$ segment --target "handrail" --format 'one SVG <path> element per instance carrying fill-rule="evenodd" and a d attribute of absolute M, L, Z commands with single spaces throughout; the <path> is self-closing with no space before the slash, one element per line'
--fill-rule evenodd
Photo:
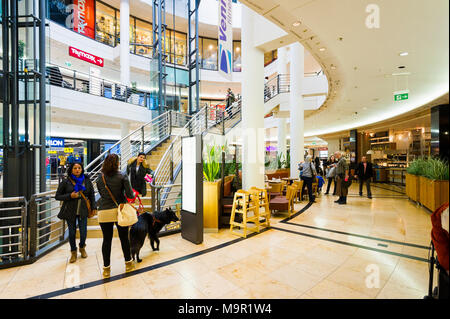
<path fill-rule="evenodd" d="M 134 134 L 140 131 L 145 127 L 151 124 L 157 120 L 158 120 L 164 116 L 168 113 L 172 112 L 171 110 L 160 115 L 153 119 L 149 122 L 140 127 L 129 134 L 117 142 L 107 150 L 105 151 L 96 158 L 89 163 L 85 168 L 86 171 L 105 155 L 110 152 L 113 148 L 117 146 L 121 143 L 123 142 Z"/>

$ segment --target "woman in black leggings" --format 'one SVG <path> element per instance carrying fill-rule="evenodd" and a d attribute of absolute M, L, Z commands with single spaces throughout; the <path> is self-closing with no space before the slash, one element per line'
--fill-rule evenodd
<path fill-rule="evenodd" d="M 119 172 L 119 157 L 115 154 L 111 154 L 106 157 L 102 167 L 102 175 L 98 177 L 96 181 L 98 190 L 100 194 L 100 199 L 98 207 L 98 219 L 103 235 L 102 251 L 104 264 L 103 275 L 106 278 L 110 276 L 110 258 L 114 224 L 116 225 L 118 232 L 125 261 L 125 267 L 127 272 L 134 269 L 134 265 L 131 256 L 128 232 L 130 227 L 121 227 L 117 222 L 118 215 L 117 210 L 117 205 L 127 203 L 126 197 L 131 198 L 135 198 L 129 180 L 127 176 Z M 112 194 L 114 198 L 111 197 L 110 193 Z"/>

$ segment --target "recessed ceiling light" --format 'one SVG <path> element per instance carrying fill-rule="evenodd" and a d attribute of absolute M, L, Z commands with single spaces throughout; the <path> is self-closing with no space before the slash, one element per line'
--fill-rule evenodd
<path fill-rule="evenodd" d="M 398 54 L 401 56 L 406 56 L 410 53 L 406 52 L 402 52 Z"/>
<path fill-rule="evenodd" d="M 293 23 L 294 28 L 295 27 L 297 27 L 302 23 L 300 21 L 297 21 Z"/>
<path fill-rule="evenodd" d="M 322 52 L 326 50 L 325 48 L 320 48 L 319 51 L 323 51 Z"/>
<path fill-rule="evenodd" d="M 336 69 L 336 66 L 332 65 L 331 68 L 331 69 L 335 70 L 333 69 Z"/>
<path fill-rule="evenodd" d="M 397 68 L 402 69 L 406 68 L 406 66 L 400 66 Z"/>

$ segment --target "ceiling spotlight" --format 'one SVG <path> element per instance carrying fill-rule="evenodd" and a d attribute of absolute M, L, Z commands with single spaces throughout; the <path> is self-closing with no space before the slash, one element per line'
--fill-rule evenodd
<path fill-rule="evenodd" d="M 406 68 L 406 66 L 400 66 L 397 68 L 402 69 Z"/>
<path fill-rule="evenodd" d="M 297 21 L 293 23 L 294 28 L 295 27 L 297 27 L 302 23 L 300 21 Z"/>
<path fill-rule="evenodd" d="M 323 51 L 327 50 L 324 48 L 320 48 L 319 51 L 323 52 Z"/>
<path fill-rule="evenodd" d="M 399 56 L 406 56 L 410 53 L 406 52 L 403 52 L 399 53 Z"/>
<path fill-rule="evenodd" d="M 333 69 L 333 70 L 337 68 L 335 67 L 337 66 L 331 65 L 331 69 Z"/>

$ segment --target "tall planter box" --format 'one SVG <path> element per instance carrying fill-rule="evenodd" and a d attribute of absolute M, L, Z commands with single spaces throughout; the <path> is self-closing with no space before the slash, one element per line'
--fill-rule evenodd
<path fill-rule="evenodd" d="M 218 232 L 219 228 L 220 200 L 220 188 L 221 182 L 219 181 L 215 182 L 211 182 L 203 181 L 203 206 L 204 232 Z"/>
<path fill-rule="evenodd" d="M 420 202 L 420 187 L 419 176 L 414 175 L 406 173 L 406 195 L 412 200 L 418 202 Z"/>
<path fill-rule="evenodd" d="M 431 180 L 425 177 L 419 177 L 420 183 L 420 200 L 421 204 L 429 209 L 434 212 L 438 208 L 444 203 L 449 201 L 449 181 L 445 181 Z"/>

